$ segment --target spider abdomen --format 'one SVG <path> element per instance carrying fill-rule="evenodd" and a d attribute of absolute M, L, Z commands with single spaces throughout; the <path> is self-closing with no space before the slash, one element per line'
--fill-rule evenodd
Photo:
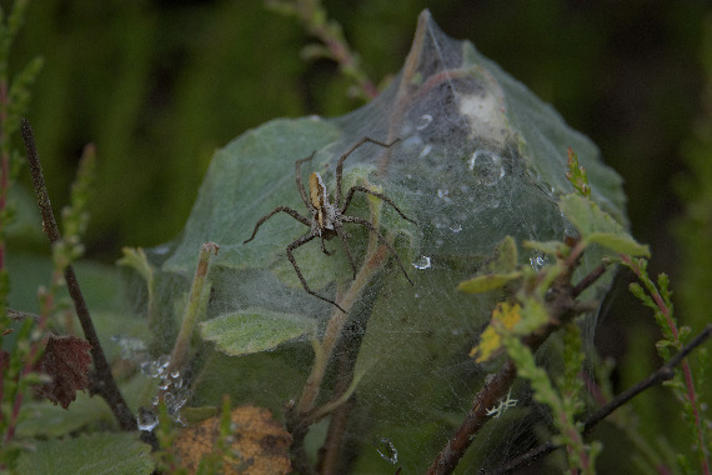
<path fill-rule="evenodd" d="M 329 235 L 333 234 L 335 221 L 337 216 L 335 207 L 329 202 L 329 198 L 323 180 L 319 173 L 312 172 L 309 178 L 309 198 L 315 212 L 315 218 L 318 229 L 319 235 Z"/>

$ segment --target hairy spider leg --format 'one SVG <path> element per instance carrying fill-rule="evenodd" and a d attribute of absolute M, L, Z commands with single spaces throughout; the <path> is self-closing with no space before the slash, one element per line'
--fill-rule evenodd
<path fill-rule="evenodd" d="M 372 223 L 362 218 L 354 216 L 342 216 L 341 219 L 344 222 L 359 224 L 365 227 L 370 231 L 376 234 L 380 242 L 386 246 L 391 253 L 396 259 L 400 268 L 408 281 L 412 285 L 414 285 L 403 266 L 399 257 L 395 250 L 387 240 L 375 227 Z"/>
<path fill-rule="evenodd" d="M 317 237 L 317 235 L 313 233 L 309 233 L 304 235 L 287 246 L 286 252 L 289 260 L 293 266 L 296 273 L 305 291 L 310 294 L 318 298 L 335 306 L 344 313 L 348 313 L 343 308 L 334 301 L 322 296 L 311 290 L 307 284 L 305 279 L 292 253 L 292 251 Z"/>
<path fill-rule="evenodd" d="M 283 212 L 288 214 L 297 220 L 309 227 L 311 227 L 311 221 L 297 212 L 297 211 L 291 208 L 283 206 L 277 207 L 268 214 L 259 219 L 255 226 L 251 235 L 247 240 L 243 241 L 243 244 L 247 243 L 254 239 L 259 228 L 262 224 L 274 215 L 280 212 Z"/>
<path fill-rule="evenodd" d="M 353 271 L 353 279 L 355 279 L 357 270 L 354 260 L 349 248 L 347 238 L 340 225 L 335 225 L 334 229 L 337 235 L 341 240 L 343 244 L 344 249 L 349 261 Z"/>
<path fill-rule="evenodd" d="M 320 234 L 319 237 L 320 237 L 321 249 L 324 254 L 328 256 L 330 256 L 333 254 L 327 250 L 325 244 L 325 239 L 323 234 Z"/>
<path fill-rule="evenodd" d="M 302 183 L 301 168 L 301 164 L 312 160 L 316 153 L 314 150 L 311 155 L 305 158 L 295 161 L 295 170 L 296 180 L 298 191 L 303 201 L 309 210 L 314 214 L 315 210 L 311 202 L 307 198 L 306 192 L 304 187 Z"/>
<path fill-rule="evenodd" d="M 404 219 L 414 224 L 418 224 L 416 222 L 405 215 L 395 204 L 391 199 L 384 195 L 380 193 L 371 190 L 362 186 L 357 185 L 350 188 L 343 208 L 344 209 L 340 210 L 341 215 L 345 213 L 356 191 L 360 191 L 362 192 L 379 198 L 394 208 L 399 215 Z"/>
<path fill-rule="evenodd" d="M 341 207 L 342 191 L 342 181 L 343 163 L 357 148 L 366 143 L 372 143 L 381 146 L 385 148 L 389 148 L 401 140 L 397 138 L 390 143 L 381 142 L 368 137 L 363 137 L 340 157 L 337 163 L 336 174 L 336 205 Z"/>

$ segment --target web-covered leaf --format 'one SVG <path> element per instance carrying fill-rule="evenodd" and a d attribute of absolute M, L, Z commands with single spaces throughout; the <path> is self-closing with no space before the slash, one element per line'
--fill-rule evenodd
<path fill-rule="evenodd" d="M 249 311 L 228 314 L 212 319 L 201 324 L 201 335 L 205 340 L 215 342 L 217 348 L 228 355 L 236 356 L 272 350 L 282 343 L 299 337 L 314 330 L 316 325 L 313 320 L 294 315 L 284 314 L 275 312 L 268 315 L 265 311 L 253 313 Z"/>
<path fill-rule="evenodd" d="M 242 135 L 215 154 L 183 233 L 175 243 L 157 248 L 148 256 L 167 285 L 156 291 L 160 309 L 171 308 L 187 287 L 197 249 L 208 240 L 219 244 L 222 252 L 212 262 L 210 299 L 202 334 L 210 339 L 193 387 L 195 404 L 207 404 L 227 392 L 237 401 L 263 399 L 264 405 L 281 412 L 286 400 L 301 392 L 314 356 L 305 334 L 323 338 L 336 308 L 305 292 L 286 254 L 287 246 L 311 230 L 285 213 L 276 214 L 262 225 L 254 240 L 244 245 L 258 220 L 278 206 L 287 206 L 311 219 L 296 187 L 295 161 L 317 153 L 301 166 L 303 183 L 311 172 L 319 172 L 329 193 L 335 195 L 337 160 L 364 136 L 396 145 L 386 148 L 369 143 L 357 149 L 344 163 L 344 188 L 357 184 L 387 195 L 416 225 L 406 221 L 387 204 L 372 207 L 360 191 L 346 213 L 375 223 L 396 250 L 360 290 L 349 313 L 333 362 L 349 369 L 343 373 L 363 375 L 356 389 L 358 402 L 351 414 L 353 429 L 354 473 L 377 473 L 396 469 L 373 448 L 373 441 L 386 438 L 399 453 L 398 462 L 404 472 L 421 470 L 433 457 L 435 448 L 450 435 L 450 428 L 440 421 L 456 419 L 466 412 L 485 375 L 466 354 L 486 326 L 495 300 L 491 295 L 468 295 L 456 290 L 458 284 L 480 273 L 512 273 L 515 264 L 541 267 L 547 260 L 548 244 L 573 230 L 558 208 L 558 197 L 573 190 L 566 177 L 567 149 L 572 146 L 586 170 L 593 200 L 619 223 L 625 223 L 624 198 L 619 176 L 601 163 L 598 150 L 588 138 L 569 128 L 555 111 L 478 52 L 471 43 L 453 40 L 442 33 L 426 11 L 421 14 L 412 49 L 401 71 L 375 101 L 343 117 L 328 119 L 317 117 L 272 121 Z M 352 271 L 339 238 L 324 243 L 331 255 L 323 254 L 318 238 L 294 251 L 294 258 L 311 289 L 336 300 L 347 294 L 354 284 Z M 542 244 L 502 255 L 509 271 L 488 269 L 492 248 L 507 236 Z M 362 267 L 372 234 L 363 227 L 346 225 L 347 241 L 358 269 Z M 257 327 L 261 342 L 245 352 Z M 338 381 L 328 380 L 323 395 L 336 391 Z M 414 286 L 400 272 L 396 259 L 403 263 Z M 498 450 L 490 463 L 512 455 Z M 585 260 L 581 273 L 598 264 Z M 520 427 L 521 434 L 531 434 L 530 424 Z"/>
<path fill-rule="evenodd" d="M 649 246 L 638 244 L 620 223 L 614 220 L 612 216 L 604 211 L 593 201 L 575 194 L 570 194 L 561 198 L 560 205 L 561 210 L 577 229 L 585 241 L 592 243 L 597 243 L 616 252 L 636 256 L 650 256 Z"/>
<path fill-rule="evenodd" d="M 25 452 L 18 458 L 17 472 L 27 474 L 60 474 L 105 473 L 146 474 L 152 473 L 154 464 L 150 454 L 151 447 L 139 441 L 137 434 L 122 432 L 120 433 L 96 433 L 82 435 L 76 438 L 56 439 L 35 442 L 35 449 L 31 452 Z"/>

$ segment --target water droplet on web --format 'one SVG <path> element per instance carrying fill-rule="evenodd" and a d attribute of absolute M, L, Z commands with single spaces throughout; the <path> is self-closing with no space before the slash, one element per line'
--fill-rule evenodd
<path fill-rule="evenodd" d="M 147 351 L 146 345 L 141 339 L 127 337 L 120 335 L 115 335 L 110 338 L 111 340 L 117 343 L 121 349 L 121 358 L 129 360 L 136 358 L 136 354 Z"/>
<path fill-rule="evenodd" d="M 531 257 L 530 256 L 529 262 L 530 260 L 530 265 L 534 271 L 538 271 L 546 265 L 546 260 L 544 256 L 540 255 L 536 255 Z"/>
<path fill-rule="evenodd" d="M 158 424 L 158 419 L 154 412 L 150 410 L 140 407 L 138 411 L 137 420 L 137 425 L 139 430 L 144 431 L 152 431 Z"/>
<path fill-rule="evenodd" d="M 176 379 L 178 379 L 180 377 L 180 373 L 177 369 L 170 374 L 171 378 Z"/>
<path fill-rule="evenodd" d="M 425 157 L 429 154 L 432 149 L 432 145 L 428 144 L 422 150 L 418 157 L 418 159 L 421 159 Z"/>
<path fill-rule="evenodd" d="M 480 184 L 487 186 L 491 186 L 495 184 L 503 178 L 505 174 L 505 170 L 503 166 L 501 157 L 494 153 L 486 150 L 476 150 L 468 161 L 468 167 L 473 173 Z"/>
<path fill-rule="evenodd" d="M 452 202 L 452 200 L 449 196 L 449 190 L 447 189 L 438 189 L 437 192 L 438 197 L 448 203 Z"/>
<path fill-rule="evenodd" d="M 431 258 L 427 256 L 421 256 L 417 261 L 412 263 L 413 267 L 419 270 L 423 270 L 427 269 L 431 267 Z"/>
<path fill-rule="evenodd" d="M 165 244 L 164 245 L 160 245 L 153 248 L 152 247 L 152 251 L 156 254 L 161 255 L 166 254 L 171 251 L 171 247 L 169 245 Z"/>
<path fill-rule="evenodd" d="M 449 227 L 450 231 L 451 231 L 454 233 L 458 233 L 462 231 L 462 226 L 461 224 L 457 224 L 453 226 L 451 226 Z"/>
<path fill-rule="evenodd" d="M 433 121 L 433 117 L 429 114 L 424 114 L 418 119 L 418 123 L 416 125 L 416 129 L 418 130 L 422 130 L 429 126 L 432 121 Z"/>
<path fill-rule="evenodd" d="M 396 448 L 390 439 L 386 438 L 381 438 L 379 446 L 376 449 L 381 458 L 394 465 L 398 463 L 398 452 Z"/>

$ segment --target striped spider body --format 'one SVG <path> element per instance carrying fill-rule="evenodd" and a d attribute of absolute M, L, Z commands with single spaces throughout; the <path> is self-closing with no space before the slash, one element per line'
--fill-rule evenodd
<path fill-rule="evenodd" d="M 242 243 L 247 243 L 253 240 L 262 224 L 277 213 L 283 212 L 309 227 L 309 231 L 288 245 L 286 249 L 287 257 L 292 265 L 305 291 L 314 296 L 335 306 L 344 313 L 345 311 L 338 303 L 311 290 L 308 285 L 293 255 L 294 250 L 316 238 L 320 240 L 322 253 L 331 255 L 324 242 L 336 236 L 340 238 L 355 278 L 356 274 L 356 266 L 348 244 L 348 236 L 343 229 L 344 224 L 351 223 L 365 227 L 370 232 L 375 234 L 380 242 L 396 257 L 399 266 L 408 281 L 413 284 L 393 247 L 371 222 L 363 218 L 345 214 L 356 191 L 377 197 L 394 208 L 403 219 L 415 223 L 402 212 L 391 199 L 382 194 L 357 185 L 350 188 L 343 200 L 342 185 L 343 163 L 354 150 L 368 142 L 390 149 L 399 139 L 387 144 L 365 137 L 355 144 L 338 159 L 336 170 L 336 197 L 332 200 L 320 175 L 316 172 L 310 173 L 307 190 L 302 184 L 301 175 L 301 164 L 312 159 L 315 153 L 306 158 L 296 161 L 295 166 L 297 188 L 301 198 L 309 212 L 307 218 L 291 207 L 279 206 L 258 220 L 250 237 Z"/>

